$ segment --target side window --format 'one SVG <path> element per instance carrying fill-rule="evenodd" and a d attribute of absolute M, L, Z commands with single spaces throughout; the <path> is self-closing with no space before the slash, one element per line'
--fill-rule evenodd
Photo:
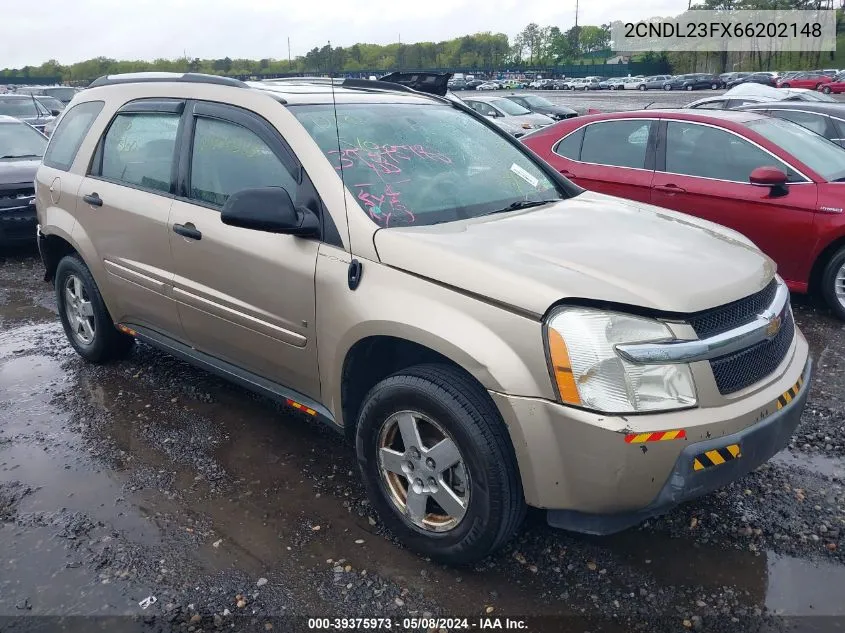
<path fill-rule="evenodd" d="M 103 140 L 99 162 L 92 170 L 92 174 L 110 180 L 167 193 L 171 192 L 172 172 L 175 146 L 180 115 L 173 113 L 132 113 L 118 114 L 107 131 Z"/>
<path fill-rule="evenodd" d="M 832 117 L 831 122 L 834 126 L 835 132 L 835 137 L 833 140 L 837 142 L 841 145 L 845 142 L 845 120 L 837 119 Z"/>
<path fill-rule="evenodd" d="M 808 113 L 804 112 L 782 109 L 784 110 L 774 109 L 769 112 L 770 115 L 794 122 L 820 135 L 826 136 L 828 130 L 826 115 Z"/>
<path fill-rule="evenodd" d="M 596 123 L 586 126 L 581 152 L 581 161 L 605 165 L 634 168 L 644 168 L 647 150 L 647 146 L 651 122 L 639 120 L 621 120 Z"/>
<path fill-rule="evenodd" d="M 66 171 L 70 169 L 81 144 L 92 124 L 103 108 L 105 102 L 99 101 L 92 101 L 78 104 L 64 113 L 57 127 L 53 133 L 43 160 L 44 164 L 50 167 Z"/>
<path fill-rule="evenodd" d="M 747 183 L 751 173 L 755 168 L 763 166 L 778 166 L 787 172 L 789 182 L 799 182 L 803 180 L 799 175 L 778 159 L 747 141 L 729 132 L 709 126 L 669 121 L 667 127 L 666 172 L 684 175 Z M 701 160 L 701 156 L 707 156 L 708 160 Z"/>
<path fill-rule="evenodd" d="M 565 137 L 557 143 L 553 150 L 557 154 L 572 160 L 580 160 L 581 148 L 585 132 L 585 128 L 590 126 L 586 126 L 580 128 L 574 132 Z"/>
<path fill-rule="evenodd" d="M 244 189 L 269 186 L 283 186 L 296 200 L 297 184 L 295 179 L 266 143 L 250 130 L 237 124 L 217 119 L 198 117 L 196 123 L 191 162 L 189 197 L 211 205 L 222 206 L 230 195 Z"/>

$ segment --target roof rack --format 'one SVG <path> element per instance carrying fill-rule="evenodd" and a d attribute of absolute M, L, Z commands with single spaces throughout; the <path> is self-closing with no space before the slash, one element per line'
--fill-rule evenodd
<path fill-rule="evenodd" d="M 221 85 L 242 88 L 249 88 L 247 84 L 237 79 L 215 75 L 196 73 L 148 72 L 139 72 L 101 76 L 87 87 L 92 88 L 110 85 L 135 83 L 160 82 L 199 83 Z"/>
<path fill-rule="evenodd" d="M 397 83 L 377 80 L 350 78 L 342 78 L 320 77 L 315 76 L 311 77 L 291 77 L 270 79 L 262 80 L 261 83 L 272 84 L 303 83 L 323 85 L 333 85 L 340 87 L 352 89 L 381 90 L 405 92 L 409 92 L 419 94 L 419 92 L 407 86 Z"/>

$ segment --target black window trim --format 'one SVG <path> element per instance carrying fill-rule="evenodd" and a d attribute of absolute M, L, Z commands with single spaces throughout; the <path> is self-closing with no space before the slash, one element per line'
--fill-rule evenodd
<path fill-rule="evenodd" d="M 730 129 L 702 121 L 683 119 L 666 118 L 660 120 L 658 127 L 655 171 L 670 175 L 722 182 L 727 182 L 752 186 L 748 181 L 739 181 L 722 179 L 686 174 L 681 174 L 666 171 L 667 130 L 669 122 L 681 123 L 714 128 L 733 135 L 746 142 L 751 144 L 770 156 L 778 163 L 786 166 L 805 180 L 798 182 L 787 183 L 789 186 L 811 184 L 816 183 L 804 173 L 793 165 L 787 162 L 756 142 Z"/>
<path fill-rule="evenodd" d="M 552 152 L 556 155 L 580 164 L 606 167 L 620 169 L 626 169 L 651 172 L 655 172 L 656 160 L 657 124 L 660 120 L 655 117 L 622 117 L 592 121 L 574 130 L 559 140 L 553 147 Z M 584 142 L 586 138 L 586 131 L 589 126 L 619 121 L 641 121 L 649 123 L 649 133 L 646 145 L 646 153 L 644 159 L 644 168 L 632 167 L 590 162 L 581 160 Z M 556 148 L 566 137 L 578 131 L 579 130 L 584 130 L 579 151 L 579 159 L 575 160 L 557 153 Z"/>
<path fill-rule="evenodd" d="M 105 101 L 101 100 L 82 101 L 62 113 L 61 118 L 49 141 L 44 153 L 42 160 L 44 166 L 64 172 L 69 172 L 79 156 L 79 151 L 94 124 L 101 115 L 105 105 Z M 85 130 L 81 136 L 71 157 L 70 162 L 66 165 L 55 162 L 47 158 L 51 143 L 58 137 L 57 133 L 65 119 L 76 109 L 87 104 L 99 104 L 99 110 L 94 114 Z"/>
<path fill-rule="evenodd" d="M 174 98 L 158 97 L 156 98 L 143 98 L 130 101 L 121 106 L 113 115 L 100 137 L 88 165 L 85 177 L 168 198 L 175 198 L 174 191 L 180 144 L 181 134 L 185 119 L 185 98 Z M 100 173 L 94 173 L 95 162 L 98 172 L 102 172 L 103 148 L 106 138 L 112 126 L 120 115 L 137 115 L 139 114 L 175 114 L 179 115 L 170 176 L 170 190 L 167 192 L 116 179 L 104 177 Z M 165 102 L 170 102 L 169 107 Z"/>
<path fill-rule="evenodd" d="M 826 128 L 826 133 L 821 135 L 830 140 L 834 139 L 827 134 L 836 134 L 837 132 L 833 123 L 831 115 L 823 112 L 815 112 L 798 108 L 785 108 L 779 107 L 775 104 L 766 104 L 766 108 L 765 113 L 769 116 L 778 116 L 773 112 L 796 112 L 813 116 L 820 117 L 824 120 Z M 799 125 L 804 125 L 786 117 L 779 117 L 790 121 Z"/>

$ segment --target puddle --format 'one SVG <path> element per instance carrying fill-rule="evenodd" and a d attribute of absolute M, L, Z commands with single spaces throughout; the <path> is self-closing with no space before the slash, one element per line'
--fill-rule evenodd
<path fill-rule="evenodd" d="M 765 605 L 771 612 L 786 616 L 845 616 L 845 567 L 825 562 L 816 563 L 796 558 L 768 554 L 767 567 L 768 582 Z"/>
<path fill-rule="evenodd" d="M 787 466 L 800 468 L 825 476 L 842 480 L 845 480 L 845 459 L 820 455 L 796 453 L 788 450 L 784 450 L 775 455 L 771 460 L 772 463 Z"/>

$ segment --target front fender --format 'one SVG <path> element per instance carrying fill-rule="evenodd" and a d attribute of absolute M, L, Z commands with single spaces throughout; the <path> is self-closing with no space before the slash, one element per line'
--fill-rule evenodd
<path fill-rule="evenodd" d="M 356 290 L 350 291 L 347 284 L 348 255 L 337 249 L 321 248 L 316 277 L 318 354 L 324 403 L 333 413 L 338 421 L 342 420 L 342 374 L 345 358 L 356 342 L 372 336 L 389 336 L 410 341 L 430 349 L 451 360 L 473 376 L 488 390 L 515 395 L 555 399 L 546 361 L 540 322 L 424 279 L 372 261 L 363 262 L 362 281 Z"/>

